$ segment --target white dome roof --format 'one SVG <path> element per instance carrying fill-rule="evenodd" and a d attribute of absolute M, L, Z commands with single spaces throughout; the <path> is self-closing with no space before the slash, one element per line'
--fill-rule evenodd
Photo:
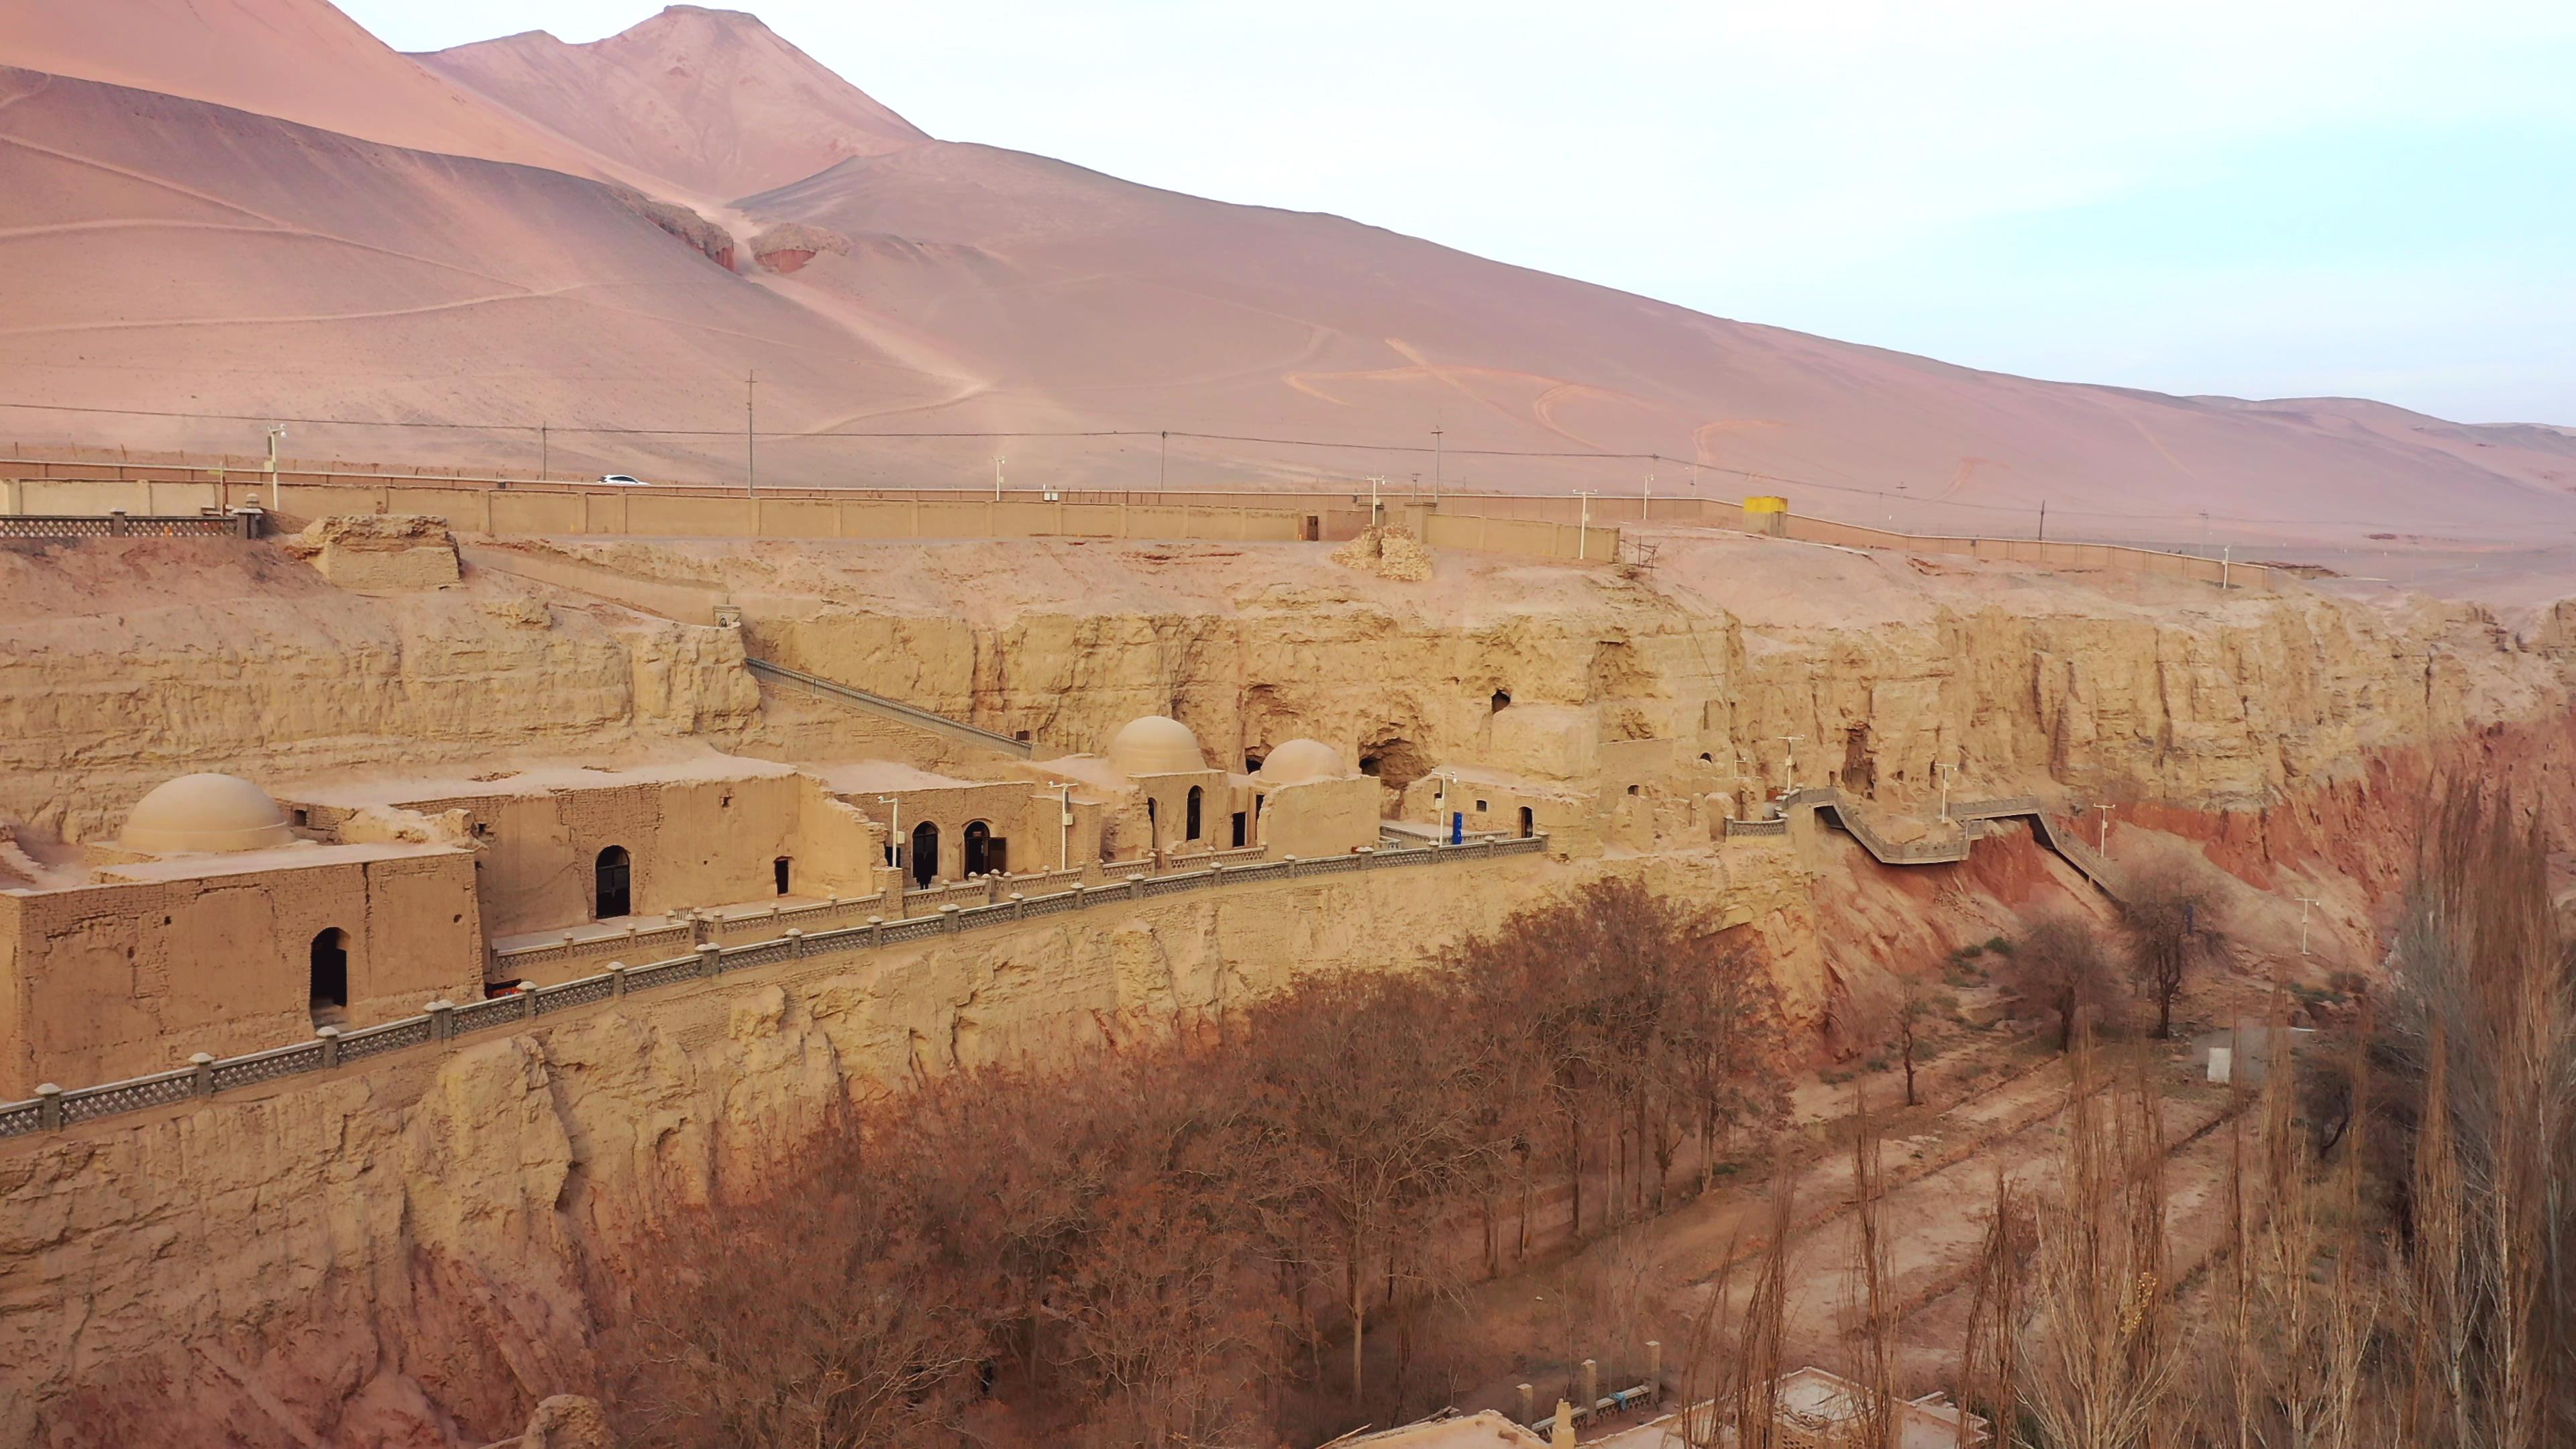
<path fill-rule="evenodd" d="M 1135 719 L 1120 729 L 1108 745 L 1107 756 L 1114 768 L 1131 779 L 1142 775 L 1202 771 L 1208 767 L 1194 733 L 1177 721 L 1160 715 Z"/>
<path fill-rule="evenodd" d="M 151 790 L 129 813 L 120 842 L 130 849 L 158 853 L 242 851 L 291 844 L 295 840 L 283 811 L 266 792 L 247 780 L 226 774 L 200 773 L 177 777 Z"/>
<path fill-rule="evenodd" d="M 1266 785 L 1283 786 L 1307 783 L 1315 780 L 1341 778 L 1350 773 L 1338 751 L 1319 741 L 1299 737 L 1283 742 L 1268 753 L 1255 777 Z"/>

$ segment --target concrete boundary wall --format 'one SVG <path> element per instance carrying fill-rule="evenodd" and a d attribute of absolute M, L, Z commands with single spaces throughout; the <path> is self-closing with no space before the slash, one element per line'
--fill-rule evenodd
<path fill-rule="evenodd" d="M 1980 537 L 1911 535 L 1787 514 L 1784 536 L 1794 540 L 1856 548 L 1967 557 L 1985 561 L 2022 563 L 2054 568 L 2112 570 L 2186 579 L 2224 587 L 2267 592 L 2278 588 L 2278 571 L 2260 564 L 2238 563 L 2113 544 Z"/>

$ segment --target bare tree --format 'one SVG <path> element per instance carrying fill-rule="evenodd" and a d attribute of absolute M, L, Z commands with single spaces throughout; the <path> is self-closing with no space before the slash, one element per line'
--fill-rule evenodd
<path fill-rule="evenodd" d="M 2024 1010 L 2039 1010 L 2056 1018 L 2061 1049 L 2072 1051 L 2080 1024 L 2105 1018 L 2117 1005 L 2113 968 L 2095 928 L 2078 918 L 2060 915 L 2041 919 L 2015 944 L 2004 974 L 2004 985 Z"/>
<path fill-rule="evenodd" d="M 2223 958 L 2226 943 L 2218 918 L 2216 894 L 2203 879 L 2177 861 L 2167 859 L 2131 873 L 2118 904 L 2119 927 L 2137 991 L 2155 1002 L 2158 1014 L 2157 1038 L 2170 1038 L 2174 1001 L 2195 972 Z"/>

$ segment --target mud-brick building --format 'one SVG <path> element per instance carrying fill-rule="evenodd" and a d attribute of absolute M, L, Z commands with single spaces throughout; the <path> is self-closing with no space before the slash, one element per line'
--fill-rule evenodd
<path fill-rule="evenodd" d="M 228 775 L 191 775 L 168 781 L 136 804 L 119 839 L 87 847 L 79 857 L 46 863 L 13 848 L 0 858 L 0 1094 L 23 1098 L 45 1081 L 82 1085 L 182 1066 L 194 1051 L 229 1056 L 307 1037 L 318 1024 L 361 1026 L 418 1012 L 430 997 L 471 1000 L 480 995 L 483 939 L 471 850 L 410 840 L 336 844 L 308 838 L 259 787 Z"/>

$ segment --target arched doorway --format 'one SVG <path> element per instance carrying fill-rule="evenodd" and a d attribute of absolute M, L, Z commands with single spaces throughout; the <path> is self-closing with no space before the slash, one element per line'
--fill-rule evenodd
<path fill-rule="evenodd" d="M 348 1005 L 348 938 L 346 932 L 338 928 L 326 928 L 313 937 L 310 947 L 310 1010 L 316 1023 L 335 1021 Z"/>
<path fill-rule="evenodd" d="M 1188 792 L 1186 799 L 1185 840 L 1196 841 L 1202 837 L 1203 789 L 1193 785 Z"/>
<path fill-rule="evenodd" d="M 630 855 L 624 847 L 611 845 L 600 851 L 595 862 L 594 917 L 601 920 L 631 914 L 632 900 Z"/>
<path fill-rule="evenodd" d="M 1531 807 L 1523 806 L 1518 809 L 1520 838 L 1531 838 L 1535 833 L 1534 811 Z"/>
<path fill-rule="evenodd" d="M 935 824 L 925 821 L 917 825 L 911 834 L 911 874 L 917 886 L 926 887 L 939 877 L 939 831 Z"/>
<path fill-rule="evenodd" d="M 978 820 L 968 823 L 963 834 L 963 875 L 970 878 L 990 873 L 993 867 L 990 857 L 991 833 L 987 822 Z"/>
<path fill-rule="evenodd" d="M 1157 802 L 1150 797 L 1144 802 L 1148 824 L 1149 850 L 1159 850 L 1161 846 Z"/>

